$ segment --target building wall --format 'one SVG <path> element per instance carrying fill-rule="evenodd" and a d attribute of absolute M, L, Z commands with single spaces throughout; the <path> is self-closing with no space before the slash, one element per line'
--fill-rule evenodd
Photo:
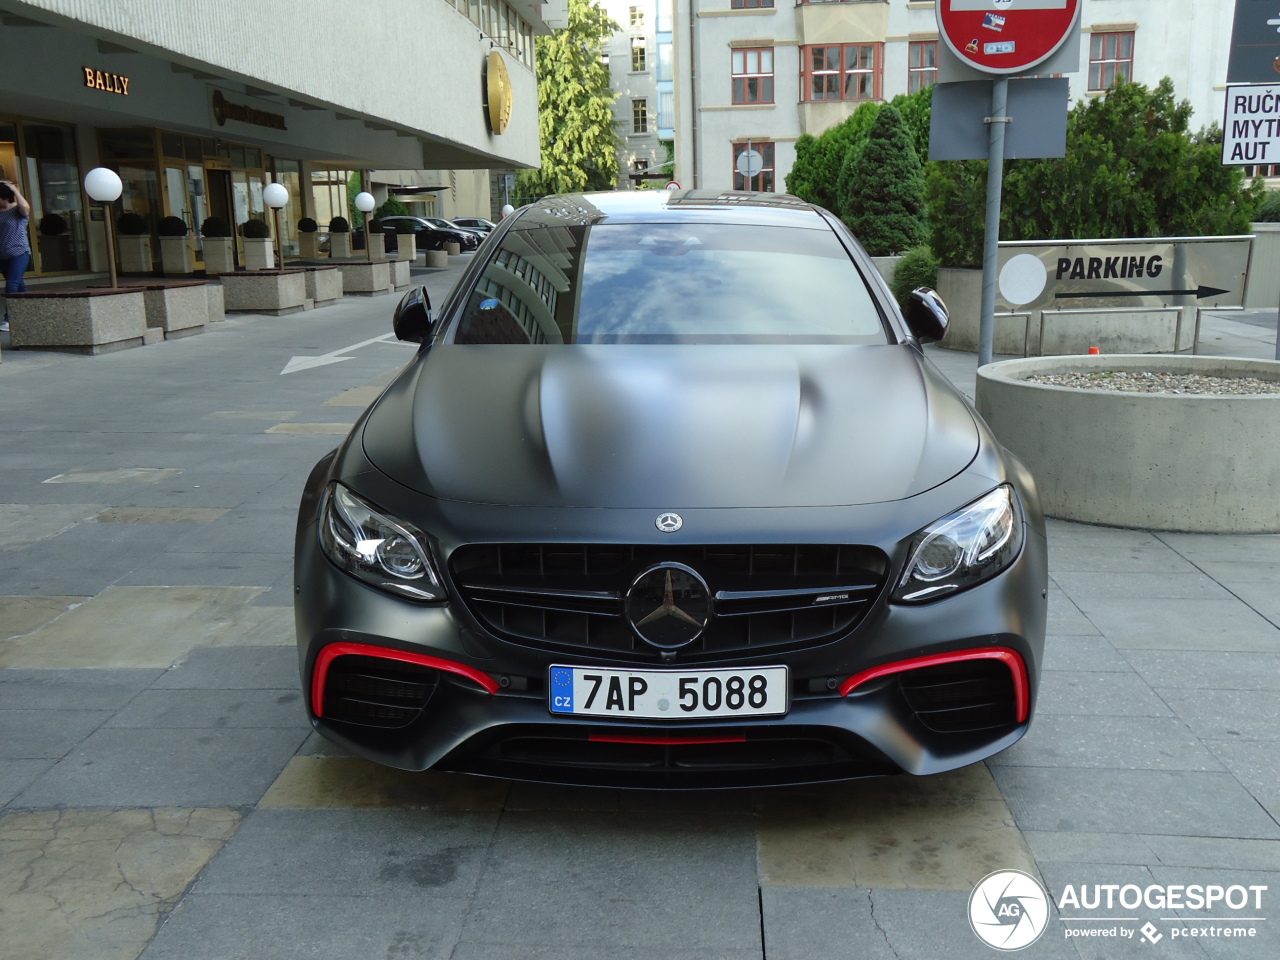
<path fill-rule="evenodd" d="M 734 189 L 734 144 L 772 142 L 775 159 L 774 190 L 782 191 L 794 157 L 794 142 L 803 132 L 817 135 L 852 114 L 862 100 L 806 101 L 802 95 L 801 50 L 809 44 L 881 44 L 878 99 L 887 100 L 908 91 L 910 44 L 938 40 L 934 2 L 927 0 L 850 0 L 826 3 L 796 3 L 792 0 L 773 0 L 773 7 L 734 9 L 731 0 L 674 0 L 676 179 L 687 187 L 716 190 Z M 1082 0 L 1080 71 L 1069 75 L 1072 101 L 1097 94 L 1088 90 L 1091 35 L 1095 33 L 1133 32 L 1132 78 L 1150 86 L 1170 75 L 1178 98 L 1192 102 L 1194 128 L 1221 122 L 1234 2 L 1230 0 Z M 732 50 L 747 47 L 772 47 L 774 58 L 774 103 L 734 105 L 732 93 Z"/>
<path fill-rule="evenodd" d="M 619 162 L 618 189 L 633 189 L 638 185 L 628 177 L 640 169 L 637 160 L 649 168 L 655 168 L 666 159 L 665 149 L 661 147 L 658 119 L 659 93 L 657 74 L 659 55 L 657 32 L 659 3 L 669 4 L 670 0 L 602 0 L 601 4 L 619 28 L 604 46 L 604 53 L 608 55 L 612 89 L 617 97 L 613 106 L 615 128 L 619 137 Z M 641 99 L 645 101 L 648 130 L 643 133 L 634 132 L 634 102 Z M 633 70 L 632 49 L 636 42 L 644 44 L 645 68 L 639 71 Z M 631 14 L 634 9 L 641 15 L 641 21 L 633 27 Z"/>

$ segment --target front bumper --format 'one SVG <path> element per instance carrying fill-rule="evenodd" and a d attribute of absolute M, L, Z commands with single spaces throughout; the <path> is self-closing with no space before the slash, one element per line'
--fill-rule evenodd
<path fill-rule="evenodd" d="M 407 770 L 446 769 L 529 780 L 606 786 L 708 788 L 815 782 L 903 772 L 922 775 L 963 767 L 1007 748 L 1027 731 L 1034 708 L 1044 640 L 1046 557 L 1045 539 L 1028 525 L 1022 551 L 1013 564 L 992 580 L 928 605 L 889 605 L 883 596 L 854 630 L 833 642 L 780 655 L 745 657 L 688 667 L 788 665 L 792 680 L 792 705 L 786 716 L 746 720 L 638 721 L 552 715 L 544 684 L 552 663 L 639 669 L 652 668 L 607 657 L 566 655 L 503 641 L 485 632 L 459 600 L 437 605 L 409 604 L 352 579 L 329 563 L 319 548 L 313 515 L 318 489 L 309 489 L 303 505 L 296 548 L 296 619 L 300 669 L 312 725 L 327 738 L 368 759 Z M 391 729 L 324 717 L 324 674 L 341 644 L 352 645 L 350 653 L 401 652 L 442 667 L 428 702 L 409 722 Z M 1021 669 L 1021 704 L 1010 720 L 981 729 L 941 732 L 925 723 L 904 692 L 899 667 L 959 653 L 986 658 L 997 653 L 1015 691 Z M 310 484 L 321 489 L 329 476 L 318 468 Z M 900 550 L 893 558 L 892 582 L 905 558 Z"/>

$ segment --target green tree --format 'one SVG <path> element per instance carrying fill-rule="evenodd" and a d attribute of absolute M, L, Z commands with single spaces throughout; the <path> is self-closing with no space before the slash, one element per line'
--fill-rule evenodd
<path fill-rule="evenodd" d="M 355 197 L 363 190 L 362 181 L 362 173 L 358 171 L 353 171 L 346 184 L 347 200 L 347 205 L 350 215 L 350 221 L 353 230 L 363 226 L 365 216 L 357 208 L 355 204 Z"/>
<path fill-rule="evenodd" d="M 552 35 L 535 38 L 538 82 L 539 127 L 542 167 L 519 172 L 515 192 L 526 200 L 553 194 L 612 189 L 616 185 L 618 136 L 615 132 L 609 69 L 601 60 L 603 44 L 619 27 L 594 0 L 569 0 L 569 26 Z"/>
<path fill-rule="evenodd" d="M 840 176 L 841 216 L 871 256 L 886 256 L 901 253 L 919 245 L 924 239 L 924 186 L 921 165 L 911 134 L 896 106 L 887 103 L 879 110 L 865 143 L 847 152 Z"/>

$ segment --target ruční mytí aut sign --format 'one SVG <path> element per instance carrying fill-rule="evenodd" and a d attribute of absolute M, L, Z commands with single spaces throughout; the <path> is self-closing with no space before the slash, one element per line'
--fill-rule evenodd
<path fill-rule="evenodd" d="M 1260 85 L 1230 85 L 1227 90 L 1224 129 L 1223 160 L 1224 165 L 1245 165 L 1280 163 L 1280 84 Z"/>

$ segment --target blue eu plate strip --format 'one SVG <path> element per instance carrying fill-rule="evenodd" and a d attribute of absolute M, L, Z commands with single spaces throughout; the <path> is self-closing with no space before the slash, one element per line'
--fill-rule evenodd
<path fill-rule="evenodd" d="M 551 712 L 572 714 L 574 710 L 573 699 L 573 672 L 571 668 L 561 667 L 551 667 Z"/>

